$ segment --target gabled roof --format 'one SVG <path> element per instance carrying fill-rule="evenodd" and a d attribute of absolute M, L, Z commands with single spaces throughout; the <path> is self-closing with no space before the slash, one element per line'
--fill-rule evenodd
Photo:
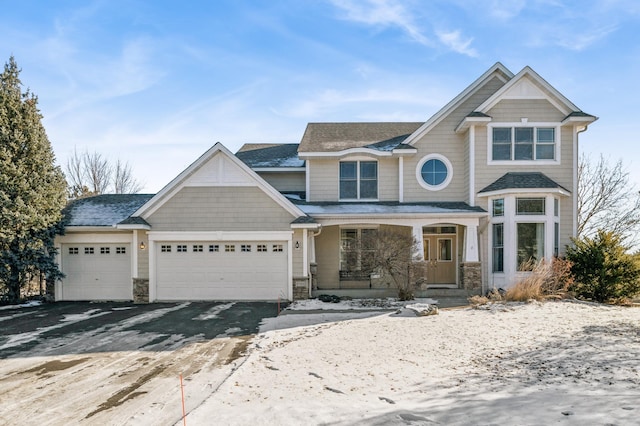
<path fill-rule="evenodd" d="M 513 73 L 499 62 L 497 62 L 457 96 L 430 118 L 409 136 L 405 143 L 412 145 L 424 135 L 428 132 L 471 96 L 487 82 L 495 77 L 497 77 L 506 82 L 513 77 Z"/>
<path fill-rule="evenodd" d="M 120 223 L 126 222 L 128 223 L 132 220 L 131 215 L 141 206 L 153 197 L 153 194 L 104 194 L 91 197 L 74 200 L 69 203 L 65 208 L 63 212 L 65 216 L 66 226 L 113 227 Z"/>
<path fill-rule="evenodd" d="M 503 191 L 513 189 L 556 189 L 571 193 L 567 189 L 557 183 L 542 173 L 538 172 L 511 172 L 504 175 L 478 192 L 479 194 L 491 192 Z"/>
<path fill-rule="evenodd" d="M 260 168 L 301 168 L 305 167 L 305 161 L 298 158 L 298 144 L 244 144 L 236 154 L 236 157 L 253 169 Z"/>
<path fill-rule="evenodd" d="M 359 123 L 309 123 L 301 140 L 298 150 L 301 155 L 308 153 L 335 153 L 357 148 L 367 150 L 387 152 L 391 151 L 399 145 L 403 143 L 406 138 L 423 123 L 417 122 L 361 122 Z"/>
<path fill-rule="evenodd" d="M 545 80 L 529 66 L 526 66 L 516 75 L 478 107 L 476 109 L 477 112 L 486 113 L 501 100 L 504 98 L 545 98 L 555 106 L 560 111 L 569 116 L 573 113 L 580 114 L 580 117 L 591 117 L 593 122 L 596 117 L 582 112 L 578 107 Z"/>
<path fill-rule="evenodd" d="M 190 183 L 199 186 L 223 186 L 238 185 L 245 186 L 249 185 L 258 187 L 285 210 L 295 217 L 306 215 L 244 163 L 229 151 L 225 146 L 218 142 L 168 184 L 157 194 L 138 209 L 133 215 L 146 219 L 181 189 Z M 212 161 L 217 157 L 217 162 Z"/>

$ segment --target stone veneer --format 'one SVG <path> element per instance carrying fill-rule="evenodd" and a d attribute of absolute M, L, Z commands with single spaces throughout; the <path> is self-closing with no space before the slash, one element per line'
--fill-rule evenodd
<path fill-rule="evenodd" d="M 133 280 L 133 299 L 134 303 L 149 303 L 149 279 L 135 278 Z"/>
<path fill-rule="evenodd" d="M 462 263 L 460 267 L 461 273 L 460 277 L 461 281 L 461 287 L 468 290 L 476 290 L 481 288 L 482 284 L 482 279 L 481 262 L 465 262 L 467 263 Z"/>
<path fill-rule="evenodd" d="M 293 300 L 303 300 L 309 298 L 309 279 L 306 277 L 294 277 L 293 282 Z"/>

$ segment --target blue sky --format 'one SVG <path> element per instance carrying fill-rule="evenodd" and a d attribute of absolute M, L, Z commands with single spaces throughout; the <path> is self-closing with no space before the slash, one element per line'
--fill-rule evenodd
<path fill-rule="evenodd" d="M 22 70 L 22 82 L 38 96 L 45 126 L 59 163 L 63 166 L 75 148 L 126 160 L 132 165 L 136 177 L 145 183 L 145 192 L 156 192 L 218 140 L 234 152 L 245 142 L 299 142 L 307 122 L 341 121 L 425 121 L 498 60 L 516 74 L 527 64 L 583 110 L 601 118 L 581 137 L 581 149 L 596 156 L 602 153 L 614 160 L 623 158 L 636 185 L 640 186 L 640 138 L 633 122 L 640 94 L 640 3 L 636 0 L 562 1 L 374 0 L 148 1 L 122 0 L 0 1 L 0 59 L 4 63 L 13 54 Z"/>

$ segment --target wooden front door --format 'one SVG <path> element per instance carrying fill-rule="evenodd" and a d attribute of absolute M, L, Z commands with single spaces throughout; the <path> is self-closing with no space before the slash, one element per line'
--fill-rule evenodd
<path fill-rule="evenodd" d="M 439 285 L 456 286 L 456 273 L 457 255 L 456 234 L 435 234 L 433 235 L 424 235 L 424 257 L 427 264 L 427 285 Z"/>

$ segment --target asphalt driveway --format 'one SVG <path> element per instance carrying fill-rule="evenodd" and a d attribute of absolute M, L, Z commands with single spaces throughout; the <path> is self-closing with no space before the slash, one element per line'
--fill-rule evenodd
<path fill-rule="evenodd" d="M 242 359 L 238 356 L 245 350 L 262 319 L 278 315 L 277 303 L 257 302 L 196 302 L 151 304 L 63 302 L 32 307 L 0 308 L 0 424 L 174 424 L 181 419 L 181 403 L 179 377 L 183 377 L 188 411 L 214 392 Z"/>

